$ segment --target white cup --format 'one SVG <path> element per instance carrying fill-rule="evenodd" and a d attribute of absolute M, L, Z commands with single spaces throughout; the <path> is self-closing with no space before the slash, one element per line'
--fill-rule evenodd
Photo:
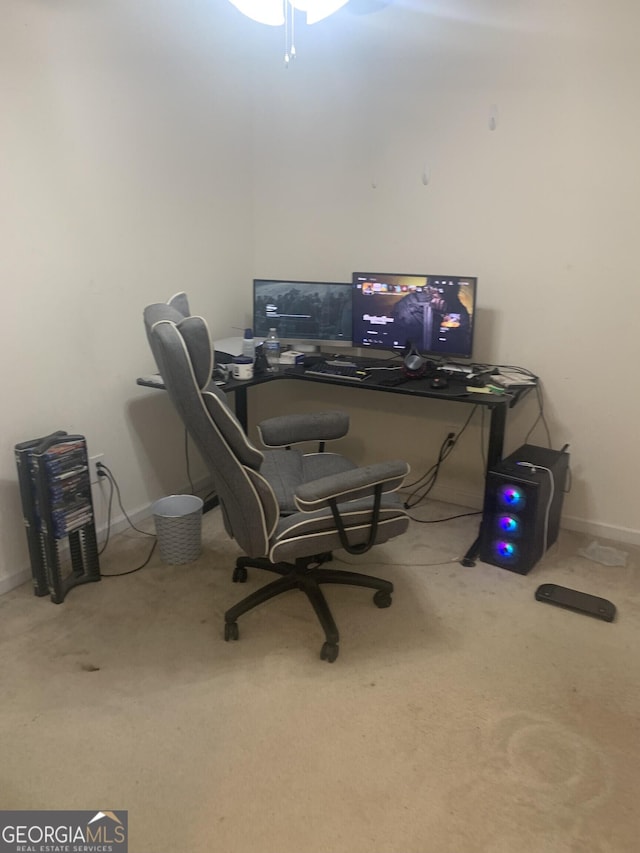
<path fill-rule="evenodd" d="M 247 380 L 253 378 L 253 360 L 247 357 L 241 356 L 233 358 L 232 371 L 233 378 L 239 380 Z"/>

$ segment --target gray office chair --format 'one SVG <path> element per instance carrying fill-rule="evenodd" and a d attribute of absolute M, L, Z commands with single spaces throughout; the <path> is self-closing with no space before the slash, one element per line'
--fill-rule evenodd
<path fill-rule="evenodd" d="M 260 451 L 248 439 L 220 389 L 212 383 L 213 351 L 205 319 L 190 315 L 187 297 L 180 293 L 167 303 L 152 304 L 143 311 L 147 335 L 160 373 L 172 401 L 208 467 L 219 501 L 226 530 L 246 554 L 237 560 L 232 581 L 245 582 L 248 568 L 261 568 L 282 576 L 233 605 L 225 614 L 225 640 L 238 640 L 238 617 L 283 592 L 297 588 L 305 592 L 326 635 L 320 657 L 332 663 L 339 653 L 339 633 L 320 585 L 326 583 L 355 585 L 375 589 L 374 602 L 380 608 L 389 607 L 394 586 L 388 581 L 363 574 L 324 567 L 334 549 L 342 548 L 356 555 L 407 531 L 408 519 L 394 491 L 399 488 L 409 469 L 402 460 L 357 467 L 340 455 L 324 451 L 324 442 L 345 436 L 349 417 L 341 411 L 275 417 L 261 423 L 258 431 L 267 450 Z M 320 441 L 322 450 L 305 454 L 291 445 Z"/>

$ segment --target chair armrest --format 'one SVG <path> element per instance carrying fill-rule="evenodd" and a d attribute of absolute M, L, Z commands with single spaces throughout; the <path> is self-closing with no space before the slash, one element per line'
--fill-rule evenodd
<path fill-rule="evenodd" d="M 332 499 L 340 503 L 374 495 L 375 486 L 382 486 L 382 493 L 393 492 L 399 488 L 409 471 L 409 465 L 404 461 L 396 460 L 353 469 L 333 475 L 321 478 L 299 486 L 295 495 L 295 503 L 301 511 L 309 512 L 327 506 Z"/>
<path fill-rule="evenodd" d="M 341 438 L 348 433 L 349 425 L 349 416 L 346 412 L 336 411 L 299 414 L 275 417 L 262 421 L 257 427 L 262 444 L 266 447 L 273 448 L 284 447 L 304 441 L 326 441 Z"/>

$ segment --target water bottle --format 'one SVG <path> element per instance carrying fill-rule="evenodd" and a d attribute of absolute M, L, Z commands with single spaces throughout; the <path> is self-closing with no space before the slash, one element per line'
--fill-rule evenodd
<path fill-rule="evenodd" d="M 270 368 L 278 368 L 279 364 L 280 350 L 280 344 L 276 328 L 270 328 L 268 335 L 263 344 L 263 350 Z"/>
<path fill-rule="evenodd" d="M 244 334 L 242 349 L 242 355 L 246 358 L 250 358 L 253 362 L 255 359 L 255 341 L 253 336 L 253 332 L 251 328 L 246 328 Z"/>

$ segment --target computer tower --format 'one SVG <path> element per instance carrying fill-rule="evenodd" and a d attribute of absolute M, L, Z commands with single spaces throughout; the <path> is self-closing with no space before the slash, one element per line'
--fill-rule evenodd
<path fill-rule="evenodd" d="M 564 450 L 557 451 L 525 444 L 490 470 L 487 476 L 480 540 L 480 560 L 520 574 L 527 574 L 557 539 L 570 455 Z"/>

